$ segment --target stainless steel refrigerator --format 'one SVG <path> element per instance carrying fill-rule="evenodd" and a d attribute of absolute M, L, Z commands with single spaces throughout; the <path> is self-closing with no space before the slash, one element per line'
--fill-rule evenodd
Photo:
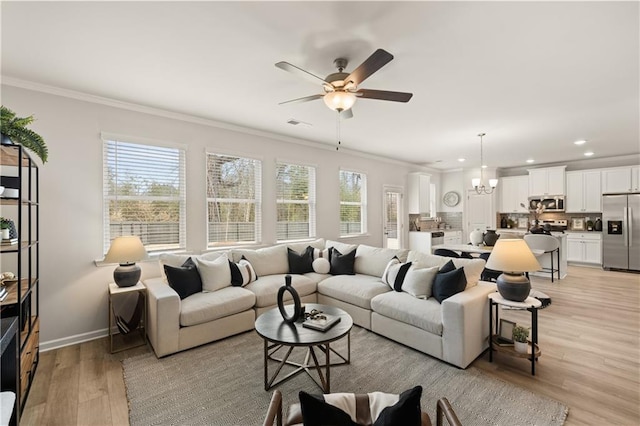
<path fill-rule="evenodd" d="M 631 194 L 603 194 L 603 268 L 640 271 L 640 192 Z"/>

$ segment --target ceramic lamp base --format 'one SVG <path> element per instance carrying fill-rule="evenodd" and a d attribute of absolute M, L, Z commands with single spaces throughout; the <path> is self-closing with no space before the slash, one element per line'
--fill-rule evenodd
<path fill-rule="evenodd" d="M 139 266 L 135 264 L 120 264 L 114 271 L 114 281 L 118 287 L 128 287 L 135 286 L 138 282 L 140 278 L 141 274 L 141 270 Z"/>
<path fill-rule="evenodd" d="M 508 300 L 520 302 L 524 301 L 529 296 L 531 289 L 530 280 L 522 274 L 516 274 L 503 272 L 497 279 L 497 288 L 501 296 Z"/>

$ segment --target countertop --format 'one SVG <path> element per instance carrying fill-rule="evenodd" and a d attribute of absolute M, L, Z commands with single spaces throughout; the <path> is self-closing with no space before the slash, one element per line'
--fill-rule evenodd
<path fill-rule="evenodd" d="M 516 228 L 498 228 L 495 232 L 499 234 L 503 233 L 508 234 L 508 233 L 520 235 L 524 235 L 529 233 L 530 232 L 526 229 Z M 568 231 L 561 232 L 551 231 L 551 235 L 553 236 L 563 238 L 561 237 L 566 237 Z M 588 232 L 586 231 L 581 231 L 584 232 Z"/>
<path fill-rule="evenodd" d="M 442 232 L 460 232 L 463 230 L 461 229 L 456 228 L 452 228 L 450 229 L 429 229 L 418 231 L 410 231 L 410 233 L 423 233 Z"/>

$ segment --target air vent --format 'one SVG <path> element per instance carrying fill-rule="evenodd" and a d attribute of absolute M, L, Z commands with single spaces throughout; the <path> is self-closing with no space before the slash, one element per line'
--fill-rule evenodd
<path fill-rule="evenodd" d="M 300 125 L 304 127 L 304 126 L 311 127 L 312 125 L 312 124 L 305 122 L 292 118 L 290 118 L 287 122 L 287 123 L 295 126 Z"/>

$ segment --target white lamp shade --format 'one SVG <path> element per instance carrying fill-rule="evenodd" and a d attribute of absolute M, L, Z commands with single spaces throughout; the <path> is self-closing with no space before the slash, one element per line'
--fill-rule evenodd
<path fill-rule="evenodd" d="M 489 179 L 489 185 L 491 188 L 495 188 L 496 187 L 498 183 L 498 179 Z"/>
<path fill-rule="evenodd" d="M 334 110 L 343 111 L 350 109 L 354 104 L 356 100 L 356 96 L 352 93 L 343 91 L 333 91 L 335 92 L 330 92 L 324 95 L 324 101 L 326 105 L 330 108 Z"/>
<path fill-rule="evenodd" d="M 524 239 L 498 239 L 490 255 L 486 264 L 486 268 L 506 272 L 516 272 L 518 273 L 541 270 L 541 266 Z"/>
<path fill-rule="evenodd" d="M 137 236 L 124 236 L 114 239 L 104 260 L 107 263 L 117 263 L 121 264 L 134 263 L 147 257 L 147 253 L 139 237 Z"/>
<path fill-rule="evenodd" d="M 481 182 L 480 178 L 473 178 L 472 181 L 472 185 L 474 188 L 480 186 L 480 180 Z"/>

